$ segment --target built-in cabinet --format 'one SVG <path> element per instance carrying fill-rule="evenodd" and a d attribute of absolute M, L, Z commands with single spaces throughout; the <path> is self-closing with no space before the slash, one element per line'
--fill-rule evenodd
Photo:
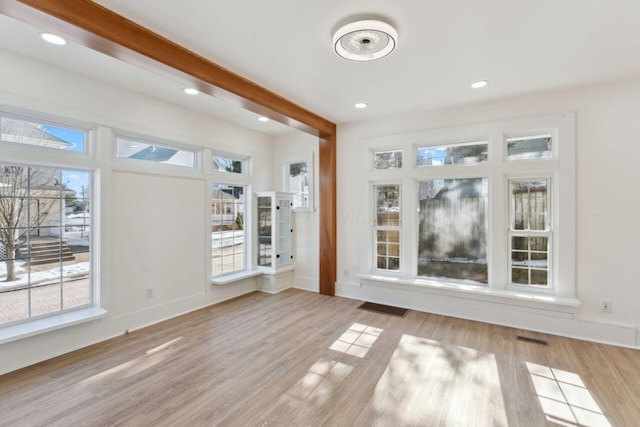
<path fill-rule="evenodd" d="M 276 293 L 293 285 L 293 270 L 296 266 L 293 251 L 294 246 L 293 211 L 293 194 L 280 192 L 260 192 L 255 194 L 255 199 L 257 226 L 257 240 L 256 244 L 257 252 L 257 269 L 263 272 L 260 281 L 260 290 Z"/>

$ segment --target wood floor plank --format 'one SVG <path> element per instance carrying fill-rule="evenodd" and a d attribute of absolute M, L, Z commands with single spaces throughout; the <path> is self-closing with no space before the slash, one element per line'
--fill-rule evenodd
<path fill-rule="evenodd" d="M 357 309 L 361 302 L 291 289 L 276 295 L 253 293 L 121 336 L 0 377 L 0 426 L 172 426 L 176 425 L 271 426 L 492 426 L 591 425 L 634 426 L 640 419 L 640 351 L 582 341 L 414 311 L 401 318 Z M 548 347 L 516 340 L 517 334 L 548 341 Z"/>

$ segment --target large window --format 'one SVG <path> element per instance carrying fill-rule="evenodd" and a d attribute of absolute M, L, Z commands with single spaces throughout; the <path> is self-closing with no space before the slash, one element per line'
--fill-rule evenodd
<path fill-rule="evenodd" d="M 424 276 L 451 279 L 467 279 L 486 284 L 488 280 L 487 257 L 487 221 L 488 199 L 488 180 L 484 178 L 467 178 L 465 179 L 440 179 L 421 181 L 418 186 L 419 221 L 418 246 L 418 276 Z"/>
<path fill-rule="evenodd" d="M 0 167 L 0 323 L 6 323 L 90 305 L 92 301 L 91 245 L 92 217 L 92 174 L 85 171 L 4 163 Z"/>
<path fill-rule="evenodd" d="M 400 185 L 379 185 L 374 187 L 375 201 L 375 233 L 374 231 L 376 268 L 380 270 L 397 271 L 400 269 L 400 210 L 401 206 L 400 201 Z"/>
<path fill-rule="evenodd" d="M 245 187 L 221 184 L 213 184 L 212 189 L 211 207 L 212 239 L 212 273 L 214 277 L 243 271 L 246 267 L 246 246 L 245 223 L 246 215 Z"/>
<path fill-rule="evenodd" d="M 366 279 L 461 289 L 492 294 L 492 290 L 511 291 L 521 296 L 525 292 L 553 293 L 559 296 L 575 297 L 575 120 L 572 113 L 436 130 L 401 135 L 370 138 L 361 143 L 361 169 L 366 172 L 366 183 L 370 196 L 371 229 L 357 224 L 358 236 L 370 236 L 371 255 L 361 265 Z M 406 154 L 404 167 L 399 167 L 397 153 Z"/>

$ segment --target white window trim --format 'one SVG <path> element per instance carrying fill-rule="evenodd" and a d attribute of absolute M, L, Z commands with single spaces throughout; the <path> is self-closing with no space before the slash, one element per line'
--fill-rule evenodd
<path fill-rule="evenodd" d="M 371 183 L 369 192 L 372 193 L 370 208 L 370 212 L 372 212 L 371 234 L 372 246 L 372 261 L 372 271 L 379 274 L 386 274 L 398 276 L 402 274 L 403 270 L 403 235 L 402 230 L 404 210 L 403 207 L 402 184 L 399 182 L 379 181 Z M 399 186 L 399 207 L 400 211 L 399 226 L 377 226 L 376 210 L 377 206 L 376 201 L 376 187 L 381 186 Z M 399 270 L 395 270 L 379 269 L 377 266 L 377 230 L 395 231 L 399 231 Z"/>
<path fill-rule="evenodd" d="M 104 259 L 109 250 L 102 250 L 100 243 L 101 234 L 105 232 L 101 208 L 104 203 L 105 193 L 103 183 L 103 166 L 98 148 L 98 140 L 102 141 L 106 134 L 98 127 L 88 123 L 38 112 L 34 112 L 0 105 L 0 115 L 8 110 L 10 116 L 26 120 L 41 121 L 57 126 L 86 131 L 85 150 L 81 152 L 57 150 L 46 147 L 7 142 L 0 142 L 2 149 L 2 162 L 23 165 L 31 167 L 48 167 L 66 170 L 75 170 L 90 173 L 92 190 L 91 233 L 90 265 L 91 273 L 90 305 L 46 314 L 0 325 L 0 344 L 39 334 L 96 319 L 107 314 L 107 310 L 101 306 L 101 265 L 110 261 Z"/>
<path fill-rule="evenodd" d="M 399 181 L 403 188 L 403 225 L 401 250 L 403 254 L 400 279 L 387 274 L 376 274 L 370 257 L 363 257 L 360 266 L 361 276 L 391 277 L 391 280 L 418 281 L 416 260 L 418 223 L 416 214 L 417 197 L 406 197 L 417 192 L 417 181 L 429 179 L 465 178 L 487 177 L 489 181 L 489 213 L 488 246 L 489 284 L 481 287 L 490 290 L 489 295 L 499 292 L 514 292 L 525 295 L 543 294 L 551 297 L 575 299 L 576 291 L 575 275 L 576 255 L 575 243 L 576 239 L 575 220 L 576 207 L 575 182 L 575 113 L 570 112 L 543 116 L 424 131 L 415 133 L 362 139 L 359 146 L 361 170 L 369 172 L 361 182 L 361 194 L 370 194 L 363 186 L 370 186 L 372 182 L 390 182 Z M 554 227 L 553 244 L 551 261 L 554 289 L 534 289 L 508 286 L 508 198 L 507 179 L 535 177 L 541 176 L 552 177 L 551 202 Z M 461 164 L 426 168 L 415 166 L 416 147 L 440 146 L 455 142 L 463 143 L 469 141 L 489 141 L 489 154 L 486 162 L 471 165 Z M 553 137 L 553 158 L 529 160 L 506 161 L 506 137 L 537 135 L 551 133 Z M 400 146 L 403 150 L 403 168 L 378 171 L 372 169 L 371 152 Z M 370 221 L 357 225 L 359 240 L 372 242 Z M 374 253 L 369 242 L 368 253 Z"/>
<path fill-rule="evenodd" d="M 314 172 L 314 166 L 313 151 L 309 151 L 305 152 L 288 154 L 282 157 L 282 184 L 283 192 L 289 192 L 293 194 L 298 194 L 291 192 L 289 185 L 289 165 L 296 163 L 307 163 L 309 182 L 309 206 L 301 206 L 294 208 L 294 212 L 314 212 L 315 208 L 314 187 L 315 189 Z"/>

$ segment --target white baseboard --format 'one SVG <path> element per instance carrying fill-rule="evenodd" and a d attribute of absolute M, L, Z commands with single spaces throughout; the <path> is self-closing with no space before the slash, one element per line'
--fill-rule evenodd
<path fill-rule="evenodd" d="M 293 288 L 305 290 L 313 292 L 319 292 L 319 282 L 318 278 L 309 278 L 305 277 L 295 276 L 293 283 Z"/>
<path fill-rule="evenodd" d="M 486 301 L 482 301 L 420 292 L 409 292 L 405 290 L 371 286 L 363 287 L 357 283 L 336 283 L 336 295 L 348 298 L 396 306 L 431 313 L 506 326 L 618 346 L 640 349 L 637 327 L 633 325 L 613 324 L 587 319 L 566 318 L 552 313 L 547 314 L 542 310 L 524 310 L 520 307 Z"/>

